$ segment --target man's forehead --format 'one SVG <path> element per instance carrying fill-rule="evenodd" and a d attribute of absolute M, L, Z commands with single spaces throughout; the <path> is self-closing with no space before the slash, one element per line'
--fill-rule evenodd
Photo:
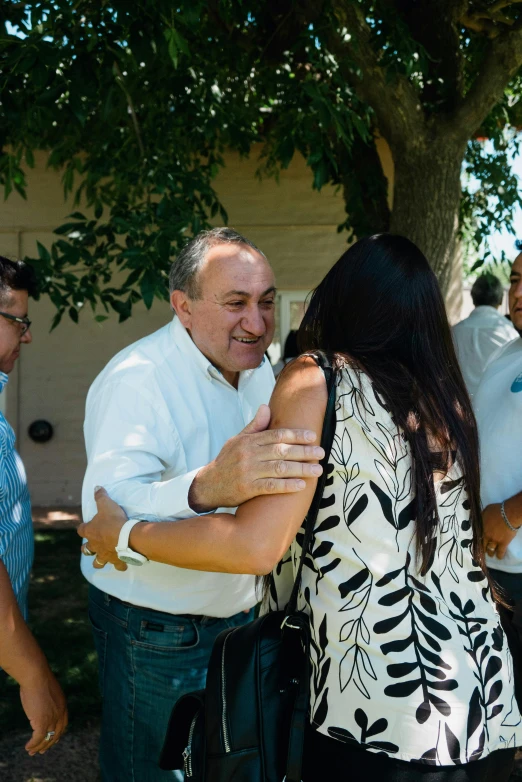
<path fill-rule="evenodd" d="M 25 316 L 28 304 L 28 292 L 25 290 L 16 290 L 11 288 L 4 292 L 3 300 L 4 302 L 1 309 L 15 315 Z M 22 309 L 25 311 L 21 313 L 17 311 Z"/>
<path fill-rule="evenodd" d="M 221 244 L 212 248 L 207 255 L 200 271 L 200 282 L 207 295 L 212 294 L 221 296 L 235 292 L 244 292 L 253 295 L 261 294 L 275 285 L 273 272 L 266 258 L 254 249 L 244 245 Z"/>
<path fill-rule="evenodd" d="M 520 253 L 515 259 L 513 263 L 511 271 L 518 274 L 522 275 L 522 253 Z"/>

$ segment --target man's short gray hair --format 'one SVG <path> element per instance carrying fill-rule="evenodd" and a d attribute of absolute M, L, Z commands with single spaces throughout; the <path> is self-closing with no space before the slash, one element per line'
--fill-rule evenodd
<path fill-rule="evenodd" d="M 477 278 L 472 287 L 471 294 L 474 306 L 482 306 L 486 305 L 496 307 L 500 306 L 503 300 L 504 290 L 500 279 L 490 272 L 486 272 Z"/>
<path fill-rule="evenodd" d="M 176 290 L 184 291 L 192 300 L 198 299 L 201 294 L 198 279 L 198 273 L 209 250 L 216 245 L 229 243 L 246 245 L 265 257 L 264 253 L 251 241 L 231 228 L 221 227 L 201 232 L 187 243 L 171 266 L 169 278 L 169 285 L 170 293 Z"/>

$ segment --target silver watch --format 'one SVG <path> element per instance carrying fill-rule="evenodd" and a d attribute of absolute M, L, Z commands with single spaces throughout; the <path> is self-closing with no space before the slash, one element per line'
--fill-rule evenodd
<path fill-rule="evenodd" d="M 133 550 L 129 547 L 129 539 L 131 531 L 135 525 L 144 520 L 137 518 L 131 518 L 123 525 L 120 531 L 118 542 L 115 549 L 118 557 L 120 560 L 129 565 L 141 566 L 148 562 L 148 558 L 140 553 Z"/>

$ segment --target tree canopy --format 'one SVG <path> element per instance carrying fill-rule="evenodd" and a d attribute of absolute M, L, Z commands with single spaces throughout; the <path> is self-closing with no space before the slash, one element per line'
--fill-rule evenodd
<path fill-rule="evenodd" d="M 150 307 L 155 296 L 166 298 L 168 267 L 186 238 L 215 220 L 228 221 L 213 184 L 228 148 L 248 156 L 253 144 L 261 143 L 260 175 L 275 176 L 300 152 L 310 168 L 310 186 L 319 189 L 329 182 L 343 189 L 347 220 L 338 228 L 349 238 L 387 229 L 406 234 L 425 251 L 446 291 L 461 237 L 478 248 L 496 227 L 511 228 L 514 209 L 522 199 L 509 159 L 518 151 L 517 129 L 522 128 L 522 6 L 519 0 L 178 0 L 113 0 L 54 0 L 50 2 L 4 2 L 0 7 L 1 131 L 0 179 L 7 198 L 13 189 L 26 196 L 26 169 L 33 166 L 35 150 L 47 150 L 49 165 L 61 170 L 65 197 L 74 196 L 75 210 L 66 224 L 56 227 L 56 240 L 51 247 L 38 246 L 39 258 L 34 260 L 43 288 L 57 308 L 55 325 L 66 312 L 75 321 L 82 306 L 90 303 L 101 320 L 112 307 L 123 321 L 140 298 Z M 396 167 L 392 209 L 388 207 L 387 185 L 375 143 L 380 134 L 389 144 Z M 467 173 L 461 190 L 462 165 Z"/>

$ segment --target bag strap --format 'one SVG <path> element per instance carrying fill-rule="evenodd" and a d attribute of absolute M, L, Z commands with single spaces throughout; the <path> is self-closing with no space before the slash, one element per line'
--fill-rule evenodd
<path fill-rule="evenodd" d="M 308 718 L 310 695 L 310 673 L 309 632 L 307 632 L 303 658 L 303 665 L 299 673 L 298 690 L 294 702 L 290 723 L 285 782 L 302 782 L 302 769 L 304 746 L 305 731 L 309 722 Z"/>
<path fill-rule="evenodd" d="M 321 439 L 321 445 L 325 452 L 325 456 L 320 463 L 323 468 L 323 472 L 319 479 L 310 507 L 304 522 L 305 530 L 300 561 L 290 598 L 285 609 L 286 617 L 295 612 L 296 608 L 303 566 L 309 548 L 327 479 L 327 467 L 335 433 L 336 419 L 335 411 L 336 395 L 336 382 L 337 372 L 328 358 L 324 353 L 318 352 L 310 355 L 324 372 L 328 394 L 328 398 L 323 425 Z"/>

